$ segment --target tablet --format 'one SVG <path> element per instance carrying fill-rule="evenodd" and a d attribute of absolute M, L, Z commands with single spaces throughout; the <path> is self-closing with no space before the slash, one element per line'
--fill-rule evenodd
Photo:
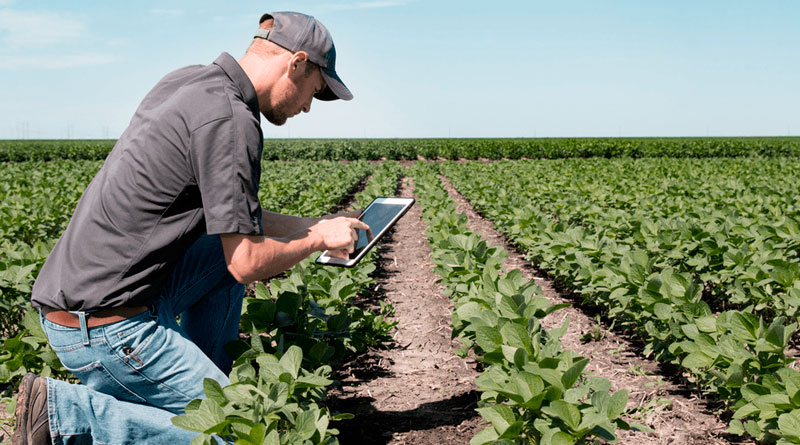
<path fill-rule="evenodd" d="M 350 254 L 348 258 L 340 258 L 329 256 L 327 249 L 317 258 L 316 263 L 348 267 L 354 267 L 378 241 L 408 210 L 415 203 L 415 198 L 383 197 L 374 199 L 358 218 L 370 227 L 371 236 L 367 231 L 357 229 L 359 238 L 356 244 L 354 252 Z"/>

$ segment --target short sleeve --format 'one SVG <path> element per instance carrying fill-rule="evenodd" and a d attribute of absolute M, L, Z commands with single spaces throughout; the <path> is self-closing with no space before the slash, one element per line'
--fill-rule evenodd
<path fill-rule="evenodd" d="M 262 235 L 261 208 L 258 198 L 260 175 L 260 148 L 258 137 L 248 133 L 235 131 L 234 121 L 230 117 L 208 123 L 192 132 L 189 153 L 190 160 L 201 196 L 207 234 L 236 233 L 250 235 Z"/>

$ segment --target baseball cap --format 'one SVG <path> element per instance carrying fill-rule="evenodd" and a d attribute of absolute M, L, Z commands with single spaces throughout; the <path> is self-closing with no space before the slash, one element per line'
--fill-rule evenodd
<path fill-rule="evenodd" d="M 288 12 L 275 12 L 262 15 L 259 24 L 271 17 L 274 21 L 272 29 L 260 29 L 256 32 L 255 37 L 266 39 L 292 52 L 305 51 L 310 61 L 320 66 L 322 75 L 327 84 L 326 88 L 315 95 L 317 99 L 328 101 L 339 99 L 348 100 L 353 98 L 352 94 L 335 71 L 335 61 L 336 53 L 332 38 L 328 30 L 314 17 L 300 13 Z"/>

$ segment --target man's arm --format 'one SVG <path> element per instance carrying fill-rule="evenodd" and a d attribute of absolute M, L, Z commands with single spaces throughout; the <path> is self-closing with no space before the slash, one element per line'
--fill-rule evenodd
<path fill-rule="evenodd" d="M 241 283 L 247 283 L 274 276 L 288 269 L 315 251 L 332 250 L 343 256 L 353 252 L 358 236 L 355 229 L 369 230 L 368 226 L 357 219 L 349 217 L 336 217 L 331 219 L 324 218 L 304 229 L 283 237 L 272 237 L 235 234 L 225 234 L 221 236 L 227 266 L 234 278 Z M 304 223 L 299 217 L 294 223 L 297 228 Z"/>
<path fill-rule="evenodd" d="M 288 237 L 296 233 L 306 231 L 312 226 L 324 219 L 330 219 L 341 216 L 356 218 L 360 215 L 361 211 L 357 210 L 352 212 L 337 214 L 332 214 L 317 218 L 298 217 L 262 210 L 262 226 L 265 236 L 270 237 L 281 238 Z"/>

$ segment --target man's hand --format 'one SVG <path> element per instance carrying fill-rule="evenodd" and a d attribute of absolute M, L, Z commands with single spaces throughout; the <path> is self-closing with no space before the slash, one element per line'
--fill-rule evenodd
<path fill-rule="evenodd" d="M 358 239 L 358 234 L 357 229 L 370 231 L 370 227 L 363 222 L 353 217 L 347 216 L 340 216 L 330 219 L 323 219 L 309 228 L 310 235 L 317 238 L 319 243 L 319 250 L 328 250 L 331 257 L 346 258 L 355 250 L 355 245 Z M 360 214 L 360 210 L 356 212 L 349 212 L 349 214 Z"/>

